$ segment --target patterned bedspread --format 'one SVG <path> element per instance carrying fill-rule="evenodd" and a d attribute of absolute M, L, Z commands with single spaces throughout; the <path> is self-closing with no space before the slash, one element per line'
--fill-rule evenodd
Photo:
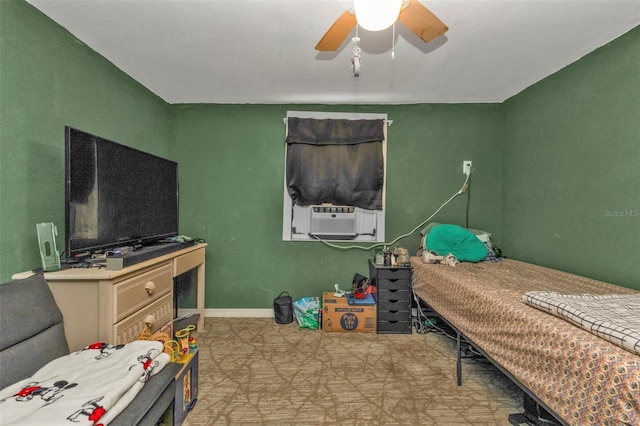
<path fill-rule="evenodd" d="M 412 257 L 414 292 L 457 328 L 543 401 L 557 414 L 570 425 L 640 425 L 640 356 L 612 344 L 564 320 L 527 305 L 520 300 L 527 291 L 540 291 L 567 294 L 576 293 L 601 294 L 639 294 L 634 290 L 514 260 L 504 259 L 500 262 L 462 263 L 454 267 L 437 264 L 423 264 L 420 257 Z"/>
<path fill-rule="evenodd" d="M 620 294 L 604 295 L 582 294 L 561 294 L 549 292 L 527 292 L 523 297 L 524 302 L 529 305 L 562 318 L 602 338 L 623 348 L 640 355 L 640 294 Z"/>

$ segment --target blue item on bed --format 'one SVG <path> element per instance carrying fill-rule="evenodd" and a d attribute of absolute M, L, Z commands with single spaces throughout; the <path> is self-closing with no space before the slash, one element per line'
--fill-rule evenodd
<path fill-rule="evenodd" d="M 479 262 L 485 259 L 487 255 L 487 249 L 484 243 L 478 239 L 476 235 L 461 226 L 449 224 L 440 224 L 435 226 L 430 230 L 425 238 L 425 243 L 427 250 L 434 252 L 438 255 L 443 256 L 448 254 L 452 254 L 461 262 Z"/>

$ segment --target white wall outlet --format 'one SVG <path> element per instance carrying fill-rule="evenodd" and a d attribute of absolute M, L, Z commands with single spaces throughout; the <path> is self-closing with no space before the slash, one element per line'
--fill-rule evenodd
<path fill-rule="evenodd" d="M 471 173 L 472 163 L 472 161 L 463 161 L 463 167 L 462 165 L 463 170 L 463 174 L 467 175 L 468 177 Z"/>

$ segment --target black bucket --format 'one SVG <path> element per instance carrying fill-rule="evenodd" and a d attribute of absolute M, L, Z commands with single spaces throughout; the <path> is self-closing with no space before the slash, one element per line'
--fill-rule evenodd
<path fill-rule="evenodd" d="M 292 323 L 294 319 L 293 314 L 293 310 L 292 299 L 286 291 L 283 291 L 278 297 L 274 299 L 274 312 L 275 322 L 279 324 L 287 324 Z"/>

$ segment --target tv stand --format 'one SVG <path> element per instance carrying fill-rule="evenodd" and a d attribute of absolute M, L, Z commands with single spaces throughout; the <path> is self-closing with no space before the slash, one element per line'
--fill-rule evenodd
<path fill-rule="evenodd" d="M 154 332 L 172 321 L 174 301 L 173 286 L 174 278 L 184 273 L 195 269 L 197 278 L 197 311 L 200 315 L 197 327 L 203 331 L 204 321 L 205 277 L 205 248 L 207 244 L 202 243 L 153 257 L 118 270 L 108 270 L 104 268 L 71 268 L 43 274 L 63 314 L 65 332 L 71 351 L 79 350 L 92 343 L 100 341 L 114 344 L 125 343 L 136 339 L 144 329 L 146 321 L 152 319 Z"/>

